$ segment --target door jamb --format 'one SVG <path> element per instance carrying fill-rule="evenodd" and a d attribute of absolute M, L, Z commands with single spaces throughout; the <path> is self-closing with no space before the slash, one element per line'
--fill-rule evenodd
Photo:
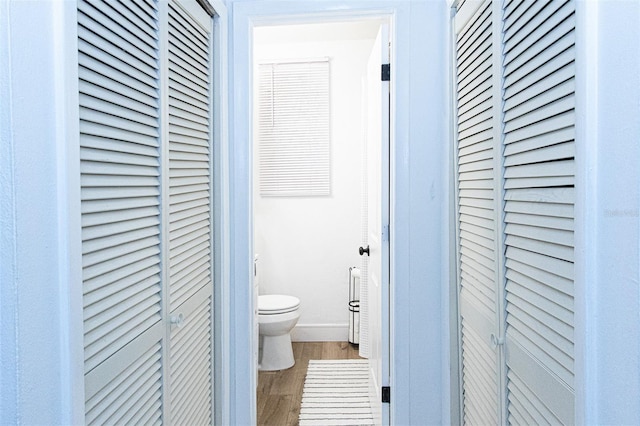
<path fill-rule="evenodd" d="M 252 145 L 253 130 L 252 121 L 248 120 L 248 128 L 243 130 L 242 135 L 234 135 L 236 124 L 243 118 L 233 117 L 231 121 L 230 138 L 236 141 L 233 147 L 229 147 L 229 165 L 228 176 L 230 180 L 248 185 L 249 191 L 234 191 L 243 195 L 229 198 L 229 223 L 233 226 L 239 218 L 248 224 L 247 228 L 229 230 L 228 238 L 236 240 L 235 248 L 226 247 L 230 259 L 236 257 L 242 261 L 233 260 L 229 270 L 230 283 L 234 283 L 235 288 L 228 288 L 227 298 L 233 308 L 225 308 L 226 316 L 225 320 L 229 344 L 247 349 L 247 356 L 252 359 L 253 348 L 252 317 L 253 309 L 252 292 L 253 260 L 252 181 L 252 166 L 253 162 Z M 373 9 L 344 10 L 327 12 L 306 12 L 294 14 L 273 14 L 247 13 L 249 32 L 246 36 L 250 54 L 253 50 L 252 29 L 257 26 L 352 21 L 371 19 L 383 19 L 388 21 L 392 35 L 395 25 L 395 8 Z M 226 412 L 221 415 L 232 423 L 256 423 L 256 393 L 252 391 L 248 399 L 241 393 L 246 389 L 255 390 L 257 383 L 257 372 L 250 368 L 248 374 L 236 374 L 227 381 L 217 393 L 226 391 L 221 402 L 222 407 Z M 393 289 L 394 263 L 393 259 L 394 243 L 393 232 L 390 232 L 389 251 L 389 307 L 388 311 L 389 331 L 389 377 L 384 378 L 384 382 L 391 383 L 393 359 Z M 248 63 L 247 75 L 242 74 L 239 78 L 247 78 L 248 85 L 243 88 L 234 83 L 232 98 L 240 96 L 248 100 L 248 106 L 253 105 L 252 55 L 242 59 Z M 395 131 L 395 104 L 392 96 L 390 104 L 390 118 L 389 123 L 390 135 L 389 146 L 391 167 L 389 181 L 389 201 L 394 199 L 393 151 Z M 233 361 L 227 361 L 223 367 L 238 372 L 246 365 L 239 366 Z M 249 413 L 245 408 L 236 407 L 234 401 L 241 400 L 250 406 Z M 394 407 L 392 404 L 389 411 L 390 422 L 394 417 Z M 391 56 L 390 61 L 393 74 L 395 57 Z M 393 208 L 390 212 L 390 227 L 393 223 Z M 230 111 L 235 111 L 232 99 L 230 103 Z M 393 94 L 394 78 L 391 79 L 391 91 Z M 237 144 L 237 140 L 245 140 L 242 145 Z M 246 330 L 248 335 L 238 331 Z M 229 79 L 233 80 L 234 76 L 230 75 Z"/>

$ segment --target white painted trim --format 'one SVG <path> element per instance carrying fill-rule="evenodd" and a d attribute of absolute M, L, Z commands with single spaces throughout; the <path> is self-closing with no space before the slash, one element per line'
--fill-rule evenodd
<path fill-rule="evenodd" d="M 594 2 L 579 0 L 576 4 L 576 71 L 576 124 L 575 160 L 576 164 L 575 182 L 574 231 L 575 246 L 574 251 L 575 288 L 574 299 L 574 343 L 575 375 L 574 379 L 575 401 L 575 424 L 597 424 L 598 418 L 597 373 L 598 369 L 597 350 L 597 329 L 598 245 L 597 231 L 598 227 L 597 208 L 597 182 L 598 110 L 598 50 L 599 40 L 598 5 Z"/>
<path fill-rule="evenodd" d="M 295 342 L 311 342 L 334 341 L 348 341 L 348 324 L 299 324 L 291 331 L 291 339 Z"/>
<path fill-rule="evenodd" d="M 213 424 L 230 424 L 231 379 L 230 336 L 231 330 L 229 289 L 230 275 L 230 222 L 229 208 L 230 202 L 229 149 L 229 91 L 228 74 L 229 66 L 228 37 L 228 15 L 226 6 L 222 0 L 208 0 L 215 12 L 213 19 L 213 103 L 213 147 L 212 176 L 214 180 L 214 193 L 212 198 L 213 226 L 213 254 L 214 310 L 212 318 L 214 347 L 213 360 L 213 395 L 212 399 L 214 418 Z"/>
<path fill-rule="evenodd" d="M 54 46 L 62 46 L 62 54 L 55 54 L 56 110 L 57 122 L 62 124 L 56 129 L 56 144 L 59 154 L 57 168 L 59 187 L 57 197 L 59 217 L 58 242 L 59 258 L 61 262 L 58 281 L 60 286 L 61 337 L 62 343 L 60 374 L 63 382 L 61 396 L 63 409 L 61 423 L 68 424 L 80 424 L 84 422 L 84 345 L 83 316 L 82 259 L 81 211 L 79 105 L 78 53 L 77 44 L 77 6 L 75 2 L 56 2 L 52 19 L 54 23 Z"/>
<path fill-rule="evenodd" d="M 158 18 L 158 79 L 159 89 L 158 108 L 160 113 L 158 123 L 158 146 L 160 177 L 159 175 L 160 195 L 159 216 L 160 222 L 158 226 L 160 231 L 160 282 L 162 298 L 160 302 L 161 307 L 162 335 L 160 336 L 162 360 L 170 360 L 171 354 L 171 325 L 167 326 L 171 317 L 170 304 L 170 276 L 169 272 L 170 258 L 170 236 L 169 195 L 170 189 L 169 170 L 170 155 L 169 132 L 169 32 L 169 2 L 159 2 L 157 14 Z M 171 422 L 171 369 L 170 362 L 161 362 L 161 376 L 162 387 L 161 404 L 162 418 L 169 423 Z"/>
<path fill-rule="evenodd" d="M 450 409 L 452 424 L 461 424 L 464 417 L 462 398 L 463 387 L 462 374 L 462 364 L 460 311 L 460 303 L 459 296 L 461 288 L 461 262 L 458 249 L 458 245 L 460 240 L 458 222 L 459 209 L 458 204 L 459 191 L 458 166 L 457 160 L 458 154 L 458 141 L 456 129 L 458 125 L 457 112 L 457 93 L 456 40 L 455 21 L 457 1 L 450 5 L 449 33 L 448 63 L 449 69 L 449 80 L 448 84 L 450 124 L 449 131 L 448 168 L 449 178 L 444 181 L 450 185 L 443 190 L 449 195 L 449 202 L 447 210 L 443 216 L 448 219 L 449 238 L 444 247 L 448 247 L 449 260 L 448 265 L 449 276 L 448 285 L 450 289 L 448 293 L 449 298 L 443 306 L 449 306 L 450 336 L 449 348 L 450 374 L 450 386 L 451 404 Z"/>
<path fill-rule="evenodd" d="M 457 35 L 467 25 L 470 20 L 475 14 L 480 7 L 484 4 L 485 0 L 467 0 L 463 6 L 458 13 L 459 17 L 456 21 L 454 27 L 454 31 Z M 454 7 L 457 7 L 459 1 L 454 1 Z"/>

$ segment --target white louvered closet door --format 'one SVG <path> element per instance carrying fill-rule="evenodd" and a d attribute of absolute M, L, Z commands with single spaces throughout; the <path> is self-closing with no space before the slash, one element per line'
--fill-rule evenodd
<path fill-rule="evenodd" d="M 461 9 L 477 6 L 472 1 L 463 4 L 456 17 L 465 16 L 466 23 L 455 23 L 460 27 L 455 40 L 457 111 L 457 145 L 458 223 L 459 299 L 463 404 L 463 421 L 467 424 L 498 424 L 500 407 L 498 390 L 499 364 L 498 353 L 491 344 L 490 336 L 497 333 L 499 314 L 497 273 L 499 256 L 497 226 L 501 214 L 496 209 L 496 185 L 494 173 L 497 153 L 495 147 L 494 123 L 493 34 L 492 1 L 485 1 L 476 11 L 470 11 Z"/>
<path fill-rule="evenodd" d="M 156 7 L 145 2 L 100 2 L 78 1 L 79 67 L 83 266 L 86 424 L 158 423 L 162 415 L 162 350 L 163 334 L 160 263 L 160 160 L 158 76 L 158 13 Z"/>
<path fill-rule="evenodd" d="M 78 1 L 78 33 L 80 121 L 85 372 L 85 424 L 211 424 L 212 414 L 212 308 L 210 204 L 211 200 L 210 157 L 211 125 L 211 19 L 195 1 L 165 4 L 149 0 Z"/>
<path fill-rule="evenodd" d="M 210 170 L 211 166 L 211 63 L 210 59 L 211 39 L 211 18 L 194 2 L 170 1 L 168 7 L 168 103 L 169 109 L 168 142 L 168 196 L 169 240 L 168 244 L 169 286 L 169 309 L 172 322 L 170 338 L 170 424 L 191 425 L 212 424 L 212 297 L 211 200 L 212 194 Z"/>
<path fill-rule="evenodd" d="M 574 276 L 573 258 L 574 250 L 573 232 L 575 125 L 575 31 L 574 1 L 509 1 L 504 6 L 504 147 L 506 266 L 506 340 L 509 422 L 516 424 L 574 424 L 573 280 Z"/>
<path fill-rule="evenodd" d="M 490 6 L 486 3 L 473 13 L 479 2 L 467 0 L 459 7 L 454 21 L 457 34 L 455 44 L 457 81 L 458 215 L 460 292 L 459 296 L 460 318 L 463 420 L 469 424 L 574 424 L 573 264 L 575 115 L 575 2 L 563 0 L 541 1 L 511 0 L 493 6 L 494 20 L 500 13 L 497 35 L 485 34 L 489 29 Z M 492 51 L 489 40 L 501 44 Z M 492 70 L 500 75 L 492 79 L 488 73 Z"/>

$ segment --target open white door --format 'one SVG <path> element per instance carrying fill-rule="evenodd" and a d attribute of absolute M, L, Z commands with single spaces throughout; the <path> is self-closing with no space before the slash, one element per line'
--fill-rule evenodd
<path fill-rule="evenodd" d="M 389 221 L 389 81 L 382 81 L 382 64 L 389 64 L 389 39 L 388 26 L 383 24 L 380 29 L 368 62 L 367 83 L 367 159 L 368 189 L 368 253 L 363 249 L 360 254 L 368 255 L 369 345 L 369 358 L 370 372 L 369 376 L 370 398 L 375 424 L 389 424 L 389 404 L 382 404 L 382 386 L 389 386 Z"/>

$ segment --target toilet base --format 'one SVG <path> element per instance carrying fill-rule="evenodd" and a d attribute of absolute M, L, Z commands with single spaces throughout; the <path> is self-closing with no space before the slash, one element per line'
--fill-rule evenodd
<path fill-rule="evenodd" d="M 262 345 L 258 369 L 261 371 L 272 371 L 288 369 L 295 364 L 292 348 L 290 333 L 286 333 L 282 335 L 276 336 L 261 335 L 260 338 Z"/>

